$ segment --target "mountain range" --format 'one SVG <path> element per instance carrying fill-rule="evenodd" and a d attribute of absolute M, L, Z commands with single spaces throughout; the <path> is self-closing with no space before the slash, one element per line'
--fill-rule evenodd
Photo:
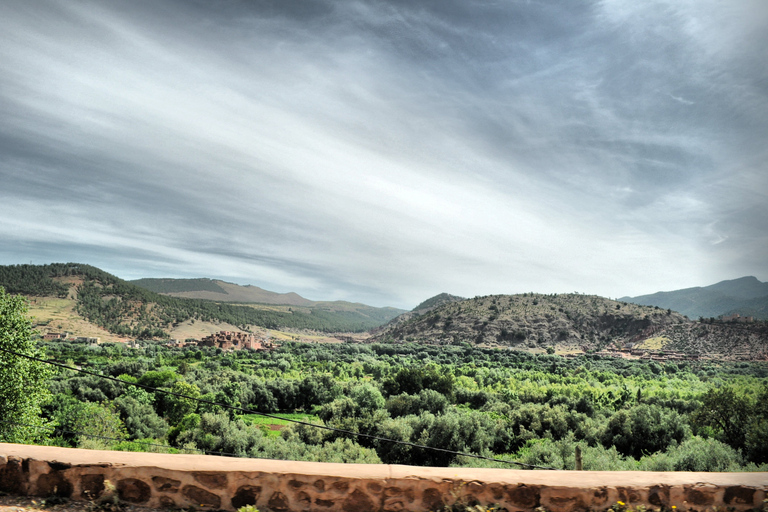
<path fill-rule="evenodd" d="M 177 297 L 201 299 L 230 302 L 274 304 L 302 306 L 313 306 L 319 303 L 305 298 L 293 292 L 285 293 L 272 292 L 253 285 L 239 285 L 220 280 L 214 280 L 206 278 L 188 279 L 154 278 L 144 278 L 128 282 L 160 294 Z"/>
<path fill-rule="evenodd" d="M 209 333 L 218 330 L 288 329 L 292 332 L 361 332 L 353 338 L 342 334 L 337 339 L 389 343 L 470 344 L 561 352 L 635 348 L 650 350 L 672 350 L 718 358 L 768 359 L 768 323 L 760 321 L 725 321 L 708 317 L 733 310 L 735 304 L 756 304 L 755 311 L 760 311 L 766 284 L 749 277 L 703 287 L 618 300 L 583 294 L 543 294 L 493 295 L 469 299 L 442 293 L 423 302 L 410 311 L 340 301 L 328 302 L 312 301 L 294 293 L 281 293 L 210 279 L 143 279 L 129 282 L 89 265 L 70 263 L 65 264 L 0 266 L 0 283 L 7 291 L 30 296 L 34 313 L 48 315 L 37 324 L 64 330 L 101 329 L 109 342 L 133 338 L 186 338 L 192 328 Z M 706 303 L 712 307 L 712 314 L 695 322 L 676 310 L 681 306 Z M 637 304 L 642 299 L 656 304 Z M 746 317 L 749 310 L 739 309 Z"/>
<path fill-rule="evenodd" d="M 718 317 L 739 314 L 743 316 L 750 316 L 760 320 L 768 320 L 768 283 L 759 281 L 756 277 L 748 276 L 737 279 L 722 281 L 709 286 L 688 288 L 679 290 L 662 292 L 634 297 L 623 297 L 618 300 L 637 304 L 655 306 L 676 311 L 693 319 Z"/>
<path fill-rule="evenodd" d="M 256 287 L 245 287 L 207 279 L 177 280 L 149 280 L 156 289 L 161 286 L 168 294 L 160 293 L 121 279 L 93 266 L 75 263 L 57 263 L 46 265 L 18 265 L 0 266 L 0 283 L 8 292 L 21 294 L 35 298 L 35 303 L 51 305 L 50 299 L 56 299 L 58 307 L 118 336 L 149 338 L 168 338 L 177 326 L 194 323 L 225 324 L 232 329 L 249 330 L 255 327 L 272 329 L 283 328 L 330 332 L 363 332 L 387 322 L 405 311 L 395 308 L 380 308 L 345 301 L 319 302 L 308 301 L 295 294 L 285 294 L 294 303 L 254 302 L 248 298 L 274 298 L 281 295 L 272 292 L 258 293 Z M 213 293 L 228 300 L 192 297 L 197 292 L 206 297 Z M 174 292 L 190 295 L 186 297 L 173 296 Z"/>

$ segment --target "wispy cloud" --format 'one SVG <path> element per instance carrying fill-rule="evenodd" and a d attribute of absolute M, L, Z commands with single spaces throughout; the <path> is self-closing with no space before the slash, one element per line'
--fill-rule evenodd
<path fill-rule="evenodd" d="M 220 277 L 320 299 L 340 298 L 406 307 L 442 290 L 465 295 L 528 291 L 580 291 L 614 296 L 699 285 L 749 273 L 768 280 L 767 260 L 754 254 L 768 245 L 765 138 L 768 133 L 768 77 L 762 3 L 636 2 L 604 1 L 590 4 L 550 6 L 536 3 L 456 2 L 183 2 L 164 0 L 148 4 L 128 2 L 29 3 L 10 1 L 0 7 L 0 232 L 3 263 L 37 260 L 85 260 L 129 278 L 162 275 Z"/>

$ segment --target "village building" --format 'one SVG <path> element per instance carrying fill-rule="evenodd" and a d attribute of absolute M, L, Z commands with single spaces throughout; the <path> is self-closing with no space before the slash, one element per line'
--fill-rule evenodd
<path fill-rule="evenodd" d="M 246 348 L 256 350 L 271 348 L 266 342 L 256 338 L 256 336 L 250 333 L 230 331 L 222 331 L 207 336 L 198 342 L 198 346 L 215 347 L 224 350 L 237 350 Z"/>
<path fill-rule="evenodd" d="M 721 317 L 723 322 L 735 321 L 733 322 L 747 323 L 754 322 L 754 317 L 748 316 L 742 317 L 739 313 L 734 313 L 734 314 L 726 316 Z"/>
<path fill-rule="evenodd" d="M 65 339 L 69 336 L 68 332 L 57 333 L 59 332 L 48 332 L 47 334 L 43 335 L 43 339 L 48 341 L 53 340 Z"/>

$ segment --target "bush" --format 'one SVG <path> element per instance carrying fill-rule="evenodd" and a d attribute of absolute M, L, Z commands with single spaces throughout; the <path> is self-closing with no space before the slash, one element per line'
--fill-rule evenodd
<path fill-rule="evenodd" d="M 715 439 L 706 439 L 695 436 L 680 445 L 673 453 L 675 471 L 714 472 L 737 471 L 743 462 L 741 455 L 731 447 Z"/>

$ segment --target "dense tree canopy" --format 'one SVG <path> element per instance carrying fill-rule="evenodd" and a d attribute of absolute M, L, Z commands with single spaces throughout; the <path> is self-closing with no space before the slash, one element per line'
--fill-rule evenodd
<path fill-rule="evenodd" d="M 73 361 L 125 381 L 149 384 L 165 390 L 222 404 L 205 404 L 61 370 L 47 382 L 55 396 L 50 404 L 89 403 L 106 419 L 117 418 L 123 425 L 112 423 L 117 440 L 112 446 L 123 449 L 142 449 L 140 442 L 167 445 L 167 450 L 201 450 L 242 455 L 306 460 L 383 462 L 422 465 L 506 465 L 300 425 L 228 409 L 228 405 L 404 442 L 553 467 L 573 468 L 576 445 L 582 449 L 585 470 L 753 470 L 768 462 L 766 443 L 768 370 L 765 364 L 704 361 L 679 364 L 605 359 L 593 355 L 570 359 L 548 354 L 535 355 L 523 351 L 482 349 L 466 345 L 435 346 L 382 344 L 286 344 L 271 352 L 240 351 L 227 354 L 215 349 L 171 348 L 147 341 L 135 349 L 116 350 L 111 344 L 96 347 L 52 341 L 45 346 L 57 359 Z M 75 446 L 85 442 L 80 436 L 63 436 L 57 442 Z M 47 405 L 44 412 L 51 419 L 65 418 L 54 405 Z M 718 421 L 732 406 L 742 411 L 727 423 Z"/>
<path fill-rule="evenodd" d="M 26 300 L 22 297 L 9 294 L 0 286 L 0 350 L 0 379 L 0 441 L 9 442 L 27 442 L 45 435 L 44 422 L 40 417 L 40 404 L 49 395 L 45 381 L 52 372 L 48 365 L 5 352 L 7 350 L 26 355 L 39 357 L 41 353 L 37 350 L 31 338 L 31 324 L 26 315 L 27 311 Z"/>

